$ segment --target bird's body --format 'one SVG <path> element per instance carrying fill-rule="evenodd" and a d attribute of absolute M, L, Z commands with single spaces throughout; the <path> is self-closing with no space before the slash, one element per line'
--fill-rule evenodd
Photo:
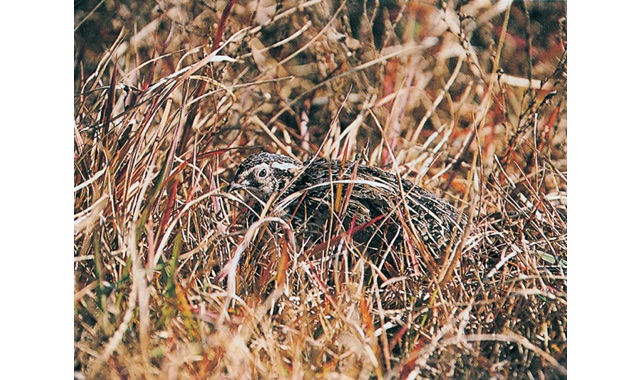
<path fill-rule="evenodd" d="M 397 243 L 409 235 L 403 234 L 401 228 L 421 239 L 430 250 L 436 255 L 461 233 L 467 221 L 466 215 L 460 213 L 449 203 L 409 181 L 377 168 L 361 164 L 355 161 L 344 163 L 338 160 L 317 159 L 303 162 L 281 155 L 260 153 L 249 156 L 238 168 L 232 188 L 241 188 L 250 192 L 262 202 L 280 214 L 289 217 L 297 231 L 317 239 L 326 238 L 329 231 L 350 232 L 360 241 L 382 239 L 388 242 Z"/>

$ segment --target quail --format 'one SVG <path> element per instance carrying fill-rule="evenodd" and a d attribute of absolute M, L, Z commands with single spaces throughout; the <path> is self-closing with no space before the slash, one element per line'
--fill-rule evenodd
<path fill-rule="evenodd" d="M 298 233 L 320 240 L 327 237 L 328 228 L 342 228 L 341 232 L 351 232 L 356 240 L 398 242 L 403 240 L 402 228 L 411 229 L 436 257 L 452 241 L 459 237 L 467 222 L 467 216 L 458 212 L 451 204 L 409 181 L 381 169 L 362 164 L 357 161 L 346 162 L 317 158 L 302 162 L 284 155 L 259 152 L 248 157 L 239 165 L 229 191 L 240 189 L 248 191 L 257 201 L 258 213 L 266 206 L 277 215 L 287 217 Z"/>

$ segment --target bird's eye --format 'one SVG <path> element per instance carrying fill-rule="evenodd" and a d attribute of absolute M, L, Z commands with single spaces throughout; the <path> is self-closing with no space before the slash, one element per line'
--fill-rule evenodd
<path fill-rule="evenodd" d="M 262 168 L 257 172 L 257 176 L 260 178 L 265 178 L 267 175 L 267 170 L 266 168 Z"/>

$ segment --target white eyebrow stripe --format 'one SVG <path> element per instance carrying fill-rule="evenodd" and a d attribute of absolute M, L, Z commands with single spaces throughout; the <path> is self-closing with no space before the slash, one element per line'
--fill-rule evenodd
<path fill-rule="evenodd" d="M 285 171 L 290 169 L 297 168 L 298 166 L 298 165 L 290 163 L 283 163 L 275 162 L 271 164 L 273 168 L 281 170 L 285 170 Z"/>

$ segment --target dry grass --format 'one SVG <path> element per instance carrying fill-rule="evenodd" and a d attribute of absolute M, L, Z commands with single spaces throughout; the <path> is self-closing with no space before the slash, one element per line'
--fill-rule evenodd
<path fill-rule="evenodd" d="M 349 1 L 260 1 L 248 1 L 116 2 L 87 2 L 76 5 L 75 118 L 75 369 L 78 378 L 414 378 L 565 378 L 567 353 L 566 214 L 566 57 L 565 4 L 561 2 L 517 2 L 506 7 L 483 0 L 458 7 L 450 2 L 445 9 L 434 1 L 381 1 L 365 11 Z M 242 158 L 261 149 L 306 159 L 317 153 L 326 157 L 351 159 L 357 156 L 371 165 L 387 168 L 450 200 L 474 221 L 459 249 L 445 251 L 434 267 L 412 276 L 385 278 L 376 269 L 374 253 L 362 250 L 343 235 L 327 236 L 328 244 L 301 245 L 278 215 L 265 215 L 252 225 L 245 224 L 246 206 L 226 185 Z M 407 256 L 430 256 L 419 248 L 403 247 L 386 253 L 401 266 Z"/>

